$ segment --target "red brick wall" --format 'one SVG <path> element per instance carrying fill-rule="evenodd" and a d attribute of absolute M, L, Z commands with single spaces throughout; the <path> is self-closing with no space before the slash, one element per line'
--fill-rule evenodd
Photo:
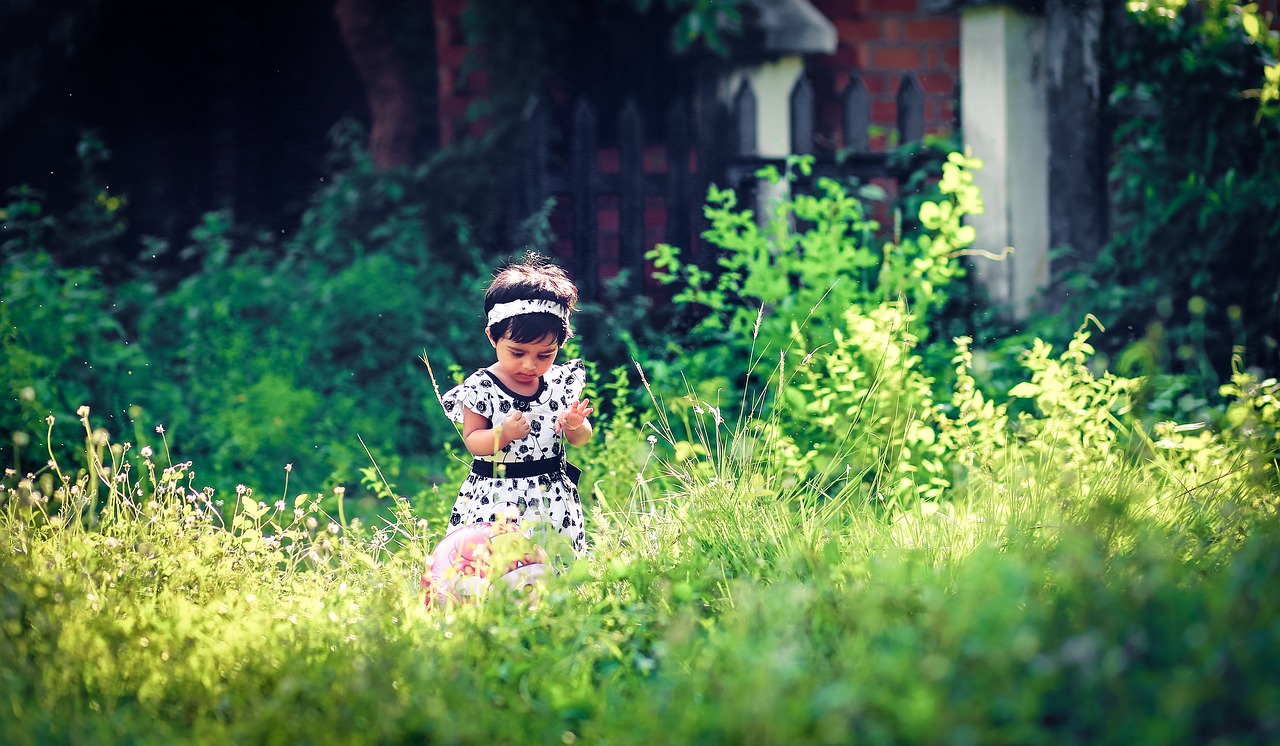
<path fill-rule="evenodd" d="M 859 74 L 871 98 L 872 125 L 884 129 L 874 133 L 870 144 L 873 151 L 885 147 L 885 134 L 895 129 L 897 120 L 896 95 L 903 75 L 914 73 L 925 95 L 925 128 L 927 134 L 949 134 L 955 127 L 955 94 L 959 73 L 959 16 L 956 12 L 942 15 L 927 13 L 919 8 L 919 0 L 813 0 L 813 4 L 835 24 L 839 41 L 835 54 L 809 58 L 808 65 L 818 98 L 818 127 L 825 135 L 819 138 L 836 149 L 844 145 L 839 125 L 841 119 L 840 96 L 853 73 Z"/>
<path fill-rule="evenodd" d="M 859 73 L 872 98 L 872 119 L 874 124 L 891 131 L 896 123 L 895 95 L 903 73 L 915 72 L 926 95 L 926 133 L 948 133 L 954 129 L 954 93 L 959 74 L 959 14 L 934 15 L 920 10 L 918 0 L 813 0 L 814 5 L 835 23 L 840 43 L 834 55 L 813 57 L 808 61 L 819 101 L 819 127 L 835 149 L 844 146 L 837 127 L 840 120 L 839 96 L 853 72 Z M 464 76 L 461 67 L 468 51 L 461 25 L 461 15 L 467 0 L 434 0 L 439 76 L 439 130 L 442 144 L 454 141 L 465 129 L 467 108 L 487 86 L 482 72 Z M 1280 30 L 1280 0 L 1257 0 L 1259 9 L 1272 15 L 1272 27 Z M 884 146 L 882 137 L 871 140 L 873 150 Z"/>
<path fill-rule="evenodd" d="M 915 73 L 926 96 L 925 107 L 926 133 L 944 133 L 953 130 L 955 88 L 959 65 L 959 23 L 957 14 L 935 15 L 919 10 L 919 0 L 812 0 L 836 26 L 840 42 L 835 55 L 813 56 L 808 63 L 819 99 L 819 130 L 827 133 L 821 140 L 837 148 L 844 144 L 838 134 L 840 117 L 839 97 L 852 72 L 859 72 L 872 98 L 872 123 L 892 131 L 897 121 L 895 97 L 901 77 L 908 72 Z M 439 127 L 441 144 L 452 142 L 467 131 L 467 108 L 482 96 L 486 86 L 483 71 L 464 76 L 462 70 L 468 51 L 460 19 L 467 0 L 434 0 L 438 63 Z M 872 138 L 872 149 L 884 147 L 883 138 Z"/>

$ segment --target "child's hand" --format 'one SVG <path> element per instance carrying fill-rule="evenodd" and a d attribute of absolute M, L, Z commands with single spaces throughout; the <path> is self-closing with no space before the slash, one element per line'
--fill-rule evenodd
<path fill-rule="evenodd" d="M 572 431 L 577 429 L 582 426 L 587 416 L 591 414 L 594 410 L 589 404 L 589 400 L 583 400 L 572 403 L 569 407 L 557 420 L 555 427 L 556 433 L 566 430 Z"/>
<path fill-rule="evenodd" d="M 507 417 L 503 423 L 501 432 L 503 438 L 510 442 L 521 439 L 529 434 L 531 427 L 529 422 L 522 411 L 515 410 Z"/>

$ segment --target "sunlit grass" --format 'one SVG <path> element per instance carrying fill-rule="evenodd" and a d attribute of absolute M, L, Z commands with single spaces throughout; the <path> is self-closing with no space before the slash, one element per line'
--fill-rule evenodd
<path fill-rule="evenodd" d="M 744 399 L 732 418 L 689 385 L 680 400 L 668 400 L 637 370 L 652 405 L 603 422 L 587 463 L 595 478 L 591 552 L 549 582 L 532 604 L 497 593 L 483 602 L 425 609 L 419 584 L 425 558 L 444 527 L 421 517 L 370 467 L 387 509 L 368 525 L 345 513 L 343 495 L 290 494 L 285 466 L 280 494 L 198 486 L 194 465 L 110 441 L 83 410 L 84 466 L 50 465 L 7 480 L 0 498 L 0 721 L 8 741 L 274 742 L 966 743 L 1267 741 L 1280 725 L 1280 689 L 1271 673 L 1279 658 L 1275 470 L 1255 436 L 1164 423 L 1151 432 L 1130 419 L 1097 417 L 1097 408 L 1069 404 L 1119 391 L 1068 354 L 1040 360 L 1035 395 L 1053 400 L 1015 422 L 976 398 L 956 406 L 952 430 L 940 425 L 954 487 L 947 499 L 877 499 L 892 462 L 860 463 L 872 435 L 854 433 L 828 460 L 805 459 L 772 395 Z M 788 385 L 786 356 L 770 374 L 758 367 L 762 387 Z"/>

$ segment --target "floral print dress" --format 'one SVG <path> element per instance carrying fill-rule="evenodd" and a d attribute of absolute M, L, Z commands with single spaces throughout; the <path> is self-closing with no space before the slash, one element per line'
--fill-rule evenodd
<path fill-rule="evenodd" d="M 464 407 L 488 419 L 493 427 L 500 427 L 512 411 L 523 411 L 531 427 L 528 435 L 512 442 L 491 457 L 475 457 L 472 472 L 462 484 L 450 518 L 450 528 L 473 523 L 493 522 L 504 516 L 516 515 L 521 524 L 544 521 L 569 540 L 575 552 L 582 552 L 585 544 L 583 509 L 576 484 L 576 470 L 566 463 L 564 438 L 554 430 L 557 419 L 574 402 L 580 400 L 585 378 L 585 369 L 579 358 L 552 367 L 540 380 L 536 393 L 527 396 L 514 392 L 486 369 L 478 370 L 442 397 L 445 413 L 456 422 L 462 423 Z M 549 472 L 531 476 L 508 477 L 507 470 L 516 471 L 544 465 Z"/>

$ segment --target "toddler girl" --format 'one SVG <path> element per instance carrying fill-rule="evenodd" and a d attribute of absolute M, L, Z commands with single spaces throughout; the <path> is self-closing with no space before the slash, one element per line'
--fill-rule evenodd
<path fill-rule="evenodd" d="M 576 483 L 580 472 L 566 461 L 564 441 L 579 447 L 588 441 L 593 433 L 587 417 L 595 410 L 580 398 L 586 375 L 580 358 L 555 365 L 560 346 L 572 335 L 567 319 L 577 299 L 577 290 L 562 269 L 533 256 L 500 270 L 485 295 L 486 336 L 495 349 L 497 362 L 472 374 L 441 398 L 447 415 L 461 424 L 465 445 L 474 458 L 470 476 L 463 482 L 450 519 L 451 527 L 514 517 L 523 524 L 544 520 L 568 539 L 576 553 L 583 551 L 585 542 L 583 511 Z"/>

